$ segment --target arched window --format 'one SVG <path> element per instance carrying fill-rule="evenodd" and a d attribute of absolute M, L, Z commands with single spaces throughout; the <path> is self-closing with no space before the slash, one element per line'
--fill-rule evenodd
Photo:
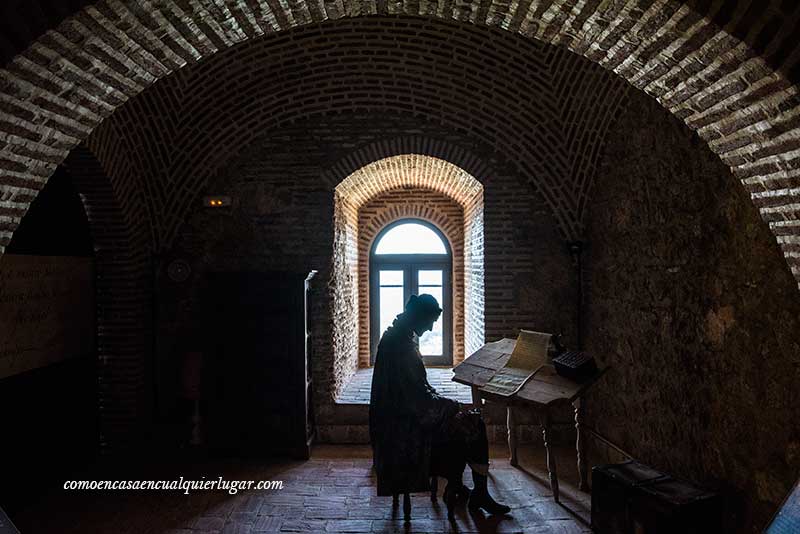
<path fill-rule="evenodd" d="M 452 295 L 451 284 L 452 256 L 449 244 L 444 236 L 433 224 L 417 219 L 404 219 L 392 223 L 382 230 L 373 243 L 370 255 L 370 307 L 371 361 L 373 361 L 379 340 L 396 316 L 402 312 L 405 304 L 411 295 L 428 293 L 434 296 L 439 302 L 443 312 L 432 331 L 424 333 L 419 340 L 420 352 L 426 365 L 452 365 Z"/>

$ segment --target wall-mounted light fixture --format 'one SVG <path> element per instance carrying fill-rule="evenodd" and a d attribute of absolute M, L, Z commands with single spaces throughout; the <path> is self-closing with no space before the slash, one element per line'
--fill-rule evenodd
<path fill-rule="evenodd" d="M 203 203 L 204 207 L 213 208 L 227 207 L 231 205 L 231 196 L 205 196 L 203 199 Z"/>

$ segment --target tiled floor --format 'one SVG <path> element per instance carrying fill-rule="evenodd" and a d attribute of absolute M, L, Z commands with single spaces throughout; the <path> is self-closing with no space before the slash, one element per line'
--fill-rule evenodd
<path fill-rule="evenodd" d="M 442 395 L 464 403 L 471 403 L 471 391 L 469 387 L 452 381 L 453 373 L 452 368 L 430 367 L 426 369 L 429 383 Z M 348 404 L 369 404 L 373 368 L 363 368 L 358 370 L 339 397 L 336 402 Z"/>
<path fill-rule="evenodd" d="M 223 491 L 197 490 L 185 495 L 179 490 L 143 491 L 77 491 L 55 490 L 32 507 L 12 518 L 23 534 L 95 534 L 251 534 L 272 532 L 343 533 L 411 533 L 476 532 L 564 534 L 590 532 L 588 524 L 589 496 L 574 489 L 574 456 L 571 449 L 558 450 L 562 504 L 553 503 L 547 483 L 542 449 L 526 447 L 520 450 L 523 469 L 510 468 L 503 448 L 492 449 L 490 490 L 497 499 L 513 508 L 510 515 L 499 517 L 470 514 L 463 503 L 458 506 L 455 524 L 447 521 L 444 503 L 432 504 L 427 494 L 412 495 L 412 520 L 404 523 L 402 511 L 392 510 L 391 497 L 377 497 L 369 446 L 317 446 L 310 461 L 267 462 L 256 460 L 198 461 L 174 460 L 160 464 L 106 466 L 86 475 L 84 480 L 170 480 L 180 478 L 213 480 L 220 476 L 227 480 L 282 480 L 283 490 L 247 491 L 232 496 Z M 464 481 L 471 486 L 471 476 L 467 473 Z"/>

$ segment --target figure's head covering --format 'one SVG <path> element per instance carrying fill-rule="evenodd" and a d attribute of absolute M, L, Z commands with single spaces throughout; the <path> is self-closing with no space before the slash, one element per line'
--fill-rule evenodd
<path fill-rule="evenodd" d="M 405 306 L 405 312 L 418 316 L 437 318 L 442 312 L 438 302 L 431 294 L 422 294 L 420 295 L 412 295 L 409 299 Z"/>

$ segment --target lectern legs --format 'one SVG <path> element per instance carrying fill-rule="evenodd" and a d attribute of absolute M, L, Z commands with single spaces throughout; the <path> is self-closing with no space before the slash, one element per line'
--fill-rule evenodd
<path fill-rule="evenodd" d="M 586 441 L 583 426 L 583 417 L 585 406 L 585 400 L 579 398 L 574 402 L 575 426 L 577 433 L 576 447 L 577 457 L 577 466 L 579 477 L 579 484 L 578 489 L 582 491 L 588 490 L 587 475 L 587 469 L 588 465 L 586 453 Z M 555 454 L 551 449 L 551 436 L 552 423 L 549 408 L 544 406 L 540 418 L 544 445 L 546 450 L 546 460 L 550 484 L 555 502 L 559 502 L 559 486 L 557 476 L 557 470 Z M 511 465 L 517 467 L 518 463 L 517 448 L 518 441 L 517 434 L 517 416 L 515 412 L 517 408 L 507 405 L 507 421 L 508 443 Z"/>
<path fill-rule="evenodd" d="M 557 470 L 555 456 L 551 449 L 549 441 L 550 439 L 548 435 L 551 430 L 551 420 L 549 411 L 546 407 L 542 416 L 543 439 L 546 452 L 546 458 L 550 484 L 555 502 L 559 502 L 559 489 L 557 475 Z"/>
<path fill-rule="evenodd" d="M 583 427 L 583 415 L 585 411 L 585 400 L 579 398 L 574 401 L 575 426 L 577 435 L 576 440 L 577 466 L 579 477 L 579 481 L 578 490 L 583 491 L 588 490 L 587 477 L 587 471 L 586 444 Z"/>
<path fill-rule="evenodd" d="M 513 466 L 518 466 L 517 449 L 517 440 L 516 423 L 514 409 L 511 405 L 507 405 L 507 421 L 508 443 L 510 455 L 510 464 Z"/>
<path fill-rule="evenodd" d="M 472 404 L 473 408 L 481 408 L 482 406 L 479 388 L 476 386 L 471 386 Z"/>

